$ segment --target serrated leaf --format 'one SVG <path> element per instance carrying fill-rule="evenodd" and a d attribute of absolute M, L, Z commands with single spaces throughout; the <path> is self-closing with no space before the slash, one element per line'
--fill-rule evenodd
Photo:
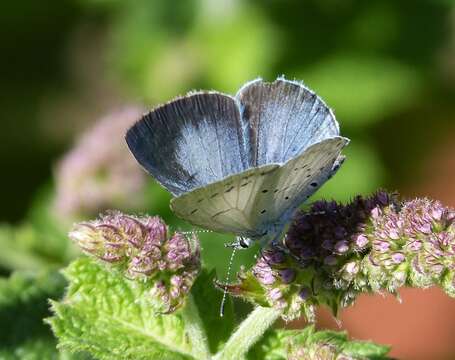
<path fill-rule="evenodd" d="M 343 347 L 343 352 L 349 355 L 355 356 L 363 358 L 379 360 L 380 359 L 388 359 L 387 355 L 390 350 L 389 346 L 380 345 L 365 341 L 352 341 L 346 343 Z"/>
<path fill-rule="evenodd" d="M 53 309 L 55 314 L 49 321 L 59 340 L 59 345 L 74 351 L 87 351 L 97 358 L 102 359 L 183 359 L 192 358 L 191 346 L 185 331 L 185 325 L 180 312 L 169 315 L 161 315 L 154 313 L 152 307 L 147 303 L 148 289 L 145 284 L 127 280 L 119 273 L 109 271 L 93 260 L 88 258 L 82 258 L 73 262 L 64 272 L 70 283 L 66 296 L 62 302 L 53 302 Z"/>
<path fill-rule="evenodd" d="M 48 271 L 35 274 L 24 272 L 16 272 L 6 279 L 0 279 L 0 325 L 0 359 L 58 359 L 62 358 L 56 349 L 56 341 L 49 328 L 42 320 L 50 314 L 48 298 L 56 299 L 63 295 L 65 280 L 57 271 Z"/>
<path fill-rule="evenodd" d="M 225 303 L 223 317 L 220 317 L 219 308 L 224 294 L 218 289 L 216 289 L 214 283 L 216 276 L 214 271 L 208 272 L 203 270 L 193 286 L 191 293 L 193 294 L 194 300 L 199 311 L 199 315 L 203 323 L 208 339 L 210 351 L 213 353 L 217 352 L 220 348 L 227 340 L 234 330 L 235 324 L 235 318 L 233 304 L 231 298 L 228 296 Z"/>

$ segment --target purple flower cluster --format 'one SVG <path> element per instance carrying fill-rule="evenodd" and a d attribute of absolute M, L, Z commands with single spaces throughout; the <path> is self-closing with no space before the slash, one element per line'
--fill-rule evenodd
<path fill-rule="evenodd" d="M 189 239 L 182 234 L 177 232 L 171 236 L 165 223 L 158 217 L 137 217 L 126 215 L 116 211 L 112 211 L 102 215 L 96 221 L 77 223 L 69 234 L 70 238 L 78 244 L 85 253 L 89 254 L 119 270 L 131 279 L 139 279 L 149 283 L 151 287 L 151 297 L 159 312 L 173 312 L 184 303 L 185 297 L 191 288 L 200 270 L 200 249 L 196 238 Z"/>
<path fill-rule="evenodd" d="M 127 129 L 139 119 L 142 113 L 141 108 L 129 107 L 115 112 L 102 118 L 91 128 L 86 131 L 71 150 L 60 160 L 55 169 L 56 195 L 54 206 L 56 214 L 61 217 L 72 219 L 88 215 L 93 215 L 110 208 L 137 209 L 142 206 L 144 201 L 143 190 L 147 180 L 145 172 L 140 169 L 130 154 L 123 140 Z"/>
<path fill-rule="evenodd" d="M 394 293 L 400 287 L 405 285 L 423 287 L 440 284 L 449 295 L 455 296 L 455 210 L 442 206 L 439 202 L 423 199 L 402 202 L 398 201 L 397 195 L 380 191 L 367 198 L 358 196 L 349 204 L 343 205 L 333 201 L 319 201 L 313 204 L 309 210 L 298 212 L 281 244 L 272 244 L 263 252 L 250 272 L 240 274 L 236 295 L 242 295 L 257 303 L 261 302 L 284 310 L 285 318 L 296 318 L 303 310 L 307 317 L 312 317 L 312 306 L 322 303 L 328 305 L 335 313 L 341 307 L 351 304 L 359 293 L 386 290 Z"/>

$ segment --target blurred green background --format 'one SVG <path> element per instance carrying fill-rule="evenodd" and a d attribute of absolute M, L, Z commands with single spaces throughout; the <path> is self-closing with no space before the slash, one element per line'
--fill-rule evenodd
<path fill-rule="evenodd" d="M 369 0 L 260 1 L 256 0 L 189 0 L 181 1 L 147 0 L 26 0 L 18 2 L 4 2 L 0 14 L 0 68 L 2 72 L 0 87 L 0 162 L 2 171 L 0 181 L 0 268 L 4 275 L 15 269 L 31 269 L 64 264 L 78 253 L 67 243 L 65 234 L 73 221 L 93 218 L 99 211 L 113 207 L 126 211 L 159 214 L 176 228 L 192 229 L 173 217 L 168 207 L 170 196 L 131 164 L 123 139 L 125 124 L 107 131 L 109 121 L 121 123 L 127 109 L 138 113 L 193 89 L 214 89 L 233 94 L 245 82 L 259 76 L 271 81 L 278 76 L 301 80 L 320 95 L 334 109 L 344 135 L 353 139 L 346 151 L 348 159 L 342 169 L 314 198 L 327 197 L 345 201 L 359 193 L 366 194 L 380 187 L 398 191 L 407 196 L 423 195 L 437 198 L 448 205 L 455 205 L 455 3 L 448 0 Z M 222 244 L 233 239 L 228 236 L 202 233 L 205 264 L 217 268 L 219 276 L 223 277 L 230 253 Z M 250 262 L 257 248 L 238 255 L 235 267 Z M 99 119 L 104 119 L 104 125 L 96 125 Z M 449 356 L 451 349 L 440 356 Z"/>

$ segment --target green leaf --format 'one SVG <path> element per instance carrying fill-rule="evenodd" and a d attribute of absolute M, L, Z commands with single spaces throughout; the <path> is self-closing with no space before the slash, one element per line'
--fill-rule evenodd
<path fill-rule="evenodd" d="M 130 281 L 117 272 L 110 272 L 101 265 L 88 258 L 82 258 L 73 262 L 64 272 L 70 283 L 66 296 L 62 302 L 53 302 L 54 316 L 48 320 L 59 340 L 59 345 L 74 351 L 87 351 L 97 358 L 102 359 L 183 359 L 193 358 L 190 340 L 186 333 L 184 321 L 180 312 L 168 315 L 161 315 L 154 313 L 151 307 L 147 302 L 148 290 L 147 284 Z"/>
<path fill-rule="evenodd" d="M 267 360 L 282 360 L 287 359 L 287 340 L 289 336 L 290 331 L 278 330 L 268 330 L 264 335 L 260 341 L 248 352 L 247 357 L 248 360 L 258 360 L 262 359 Z"/>
<path fill-rule="evenodd" d="M 292 352 L 299 348 L 305 349 L 305 360 L 319 359 L 328 353 L 319 352 L 323 346 L 329 345 L 331 350 L 330 354 L 334 360 L 338 356 L 361 360 L 373 360 L 388 359 L 387 354 L 391 348 L 364 341 L 349 341 L 345 332 L 325 331 L 316 331 L 313 326 L 308 326 L 301 330 L 274 330 L 267 332 L 260 342 L 253 347 L 248 354 L 248 360 L 262 359 L 267 360 L 286 360 Z M 326 359 L 333 359 L 330 356 Z"/>
<path fill-rule="evenodd" d="M 365 341 L 352 341 L 346 343 L 343 347 L 343 353 L 353 356 L 362 357 L 369 359 L 386 359 L 387 355 L 390 350 L 389 346 L 380 345 Z"/>
<path fill-rule="evenodd" d="M 56 359 L 61 357 L 56 348 L 56 342 L 48 326 L 44 323 L 43 319 L 50 315 L 48 298 L 58 298 L 63 294 L 65 283 L 63 276 L 56 272 L 47 271 L 34 274 L 23 272 L 16 272 L 6 279 L 0 279 L 0 325 L 0 359 Z"/>
<path fill-rule="evenodd" d="M 227 340 L 233 331 L 235 326 L 235 318 L 233 304 L 231 298 L 228 296 L 225 303 L 223 317 L 220 317 L 219 310 L 223 295 L 222 291 L 215 288 L 214 283 L 216 276 L 214 270 L 209 273 L 208 271 L 202 271 L 192 288 L 192 292 L 196 305 L 199 310 L 199 315 L 203 323 L 208 339 L 210 351 L 216 353 Z"/>

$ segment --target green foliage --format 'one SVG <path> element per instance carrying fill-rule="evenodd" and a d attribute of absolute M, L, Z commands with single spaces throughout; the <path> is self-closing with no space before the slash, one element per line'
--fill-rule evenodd
<path fill-rule="evenodd" d="M 162 315 L 154 312 L 147 300 L 150 285 L 128 280 L 118 272 L 109 271 L 95 261 L 88 258 L 82 258 L 73 262 L 64 272 L 70 283 L 65 299 L 61 302 L 53 302 L 54 316 L 49 321 L 62 347 L 75 351 L 87 351 L 97 358 L 104 359 L 113 359 L 121 357 L 127 359 L 176 359 L 199 358 L 191 326 L 200 321 L 203 338 L 212 352 L 216 352 L 231 334 L 234 328 L 234 314 L 231 300 L 227 301 L 223 318 L 219 317 L 218 309 L 221 299 L 222 293 L 214 288 L 213 283 L 215 276 L 214 272 L 208 273 L 202 272 L 195 285 L 184 309 L 172 314 Z"/>
<path fill-rule="evenodd" d="M 337 199 L 340 201 L 347 201 L 360 194 L 367 194 L 378 188 L 384 181 L 383 176 L 384 170 L 376 154 L 369 144 L 365 143 L 357 142 L 349 145 L 344 152 L 347 158 L 344 164 L 334 177 L 325 184 L 311 199 L 313 201 L 319 199 Z"/>
<path fill-rule="evenodd" d="M 67 238 L 65 226 L 69 226 L 64 221 L 55 217 L 51 210 L 51 206 L 53 194 L 53 189 L 49 186 L 44 186 L 35 197 L 30 207 L 26 221 L 18 225 L 13 226 L 8 224 L 0 223 L 0 266 L 10 270 L 41 270 L 47 268 L 54 268 L 62 265 L 68 262 L 78 252 L 73 245 Z"/>
<path fill-rule="evenodd" d="M 241 324 L 235 331 L 233 304 L 228 300 L 223 317 L 219 317 L 218 308 L 222 294 L 213 287 L 215 273 L 203 271 L 193 287 L 186 306 L 175 313 L 166 315 L 154 313 L 146 300 L 149 288 L 147 284 L 126 279 L 119 272 L 111 271 L 89 258 L 82 258 L 73 262 L 64 272 L 70 283 L 65 298 L 59 302 L 53 302 L 54 316 L 48 320 L 59 340 L 59 347 L 76 352 L 89 353 L 97 359 L 174 359 L 230 359 L 232 354 L 236 354 L 236 358 L 281 360 L 301 348 L 311 349 L 315 355 L 322 346 L 329 347 L 338 354 L 348 355 L 355 359 L 384 359 L 388 348 L 365 342 L 348 341 L 346 335 L 333 332 L 317 332 L 311 327 L 301 331 L 269 330 L 264 337 L 264 333 L 281 313 L 273 309 L 257 308 Z M 246 356 L 245 353 L 258 340 L 263 338 Z"/>
<path fill-rule="evenodd" d="M 57 299 L 62 296 L 65 284 L 64 278 L 57 272 L 46 271 L 34 275 L 27 272 L 16 272 L 6 279 L 0 279 L 0 325 L 0 359 L 56 359 L 61 357 L 56 350 L 56 342 L 48 326 L 43 322 L 43 318 L 50 316 L 48 298 Z"/>
<path fill-rule="evenodd" d="M 390 349 L 389 347 L 375 344 L 371 342 L 363 341 L 350 341 L 345 332 L 323 331 L 316 331 L 313 326 L 308 326 L 302 330 L 276 330 L 268 331 L 260 342 L 248 352 L 248 360 L 260 360 L 258 359 L 271 360 L 299 359 L 314 360 L 321 359 L 328 360 L 346 358 L 358 360 L 382 360 L 389 359 L 387 355 Z M 329 353 L 320 351 L 330 349 Z M 303 357 L 289 357 L 294 355 Z"/>
<path fill-rule="evenodd" d="M 169 359 L 184 359 L 191 358 L 191 345 L 185 335 L 185 329 L 182 316 L 178 314 L 165 316 L 154 313 L 152 309 L 145 300 L 149 289 L 143 284 L 126 280 L 120 273 L 109 272 L 99 264 L 87 258 L 81 258 L 72 263 L 64 272 L 70 283 L 64 302 L 53 302 L 54 317 L 49 320 L 54 332 L 57 336 L 62 347 L 75 351 L 86 351 L 101 359 L 148 359 L 152 358 Z"/>
<path fill-rule="evenodd" d="M 343 126 L 355 125 L 359 127 L 378 120 L 404 108 L 410 104 L 419 93 L 421 81 L 418 74 L 406 65 L 384 58 L 359 56 L 354 54 L 335 54 L 329 59 L 322 61 L 313 68 L 306 70 L 304 79 L 309 86 L 318 90 L 318 94 L 335 110 L 337 117 Z"/>
<path fill-rule="evenodd" d="M 210 335 L 207 338 L 211 352 L 216 353 L 227 340 L 232 333 L 235 327 L 235 317 L 233 304 L 231 298 L 227 296 L 222 319 L 220 316 L 218 308 L 221 303 L 223 295 L 221 291 L 215 289 L 214 282 L 216 278 L 215 270 L 213 270 L 209 274 L 206 270 L 201 273 L 193 286 L 192 292 L 196 306 L 200 309 L 199 314 L 204 326 L 205 333 Z"/>

